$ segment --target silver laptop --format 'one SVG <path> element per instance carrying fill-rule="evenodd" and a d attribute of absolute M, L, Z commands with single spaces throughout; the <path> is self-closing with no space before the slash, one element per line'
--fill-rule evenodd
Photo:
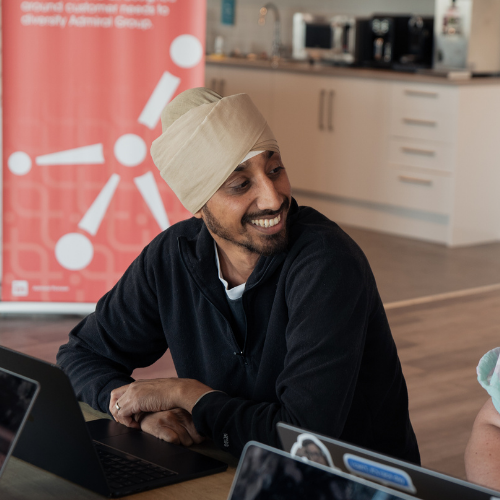
<path fill-rule="evenodd" d="M 346 473 L 352 474 L 403 492 L 414 497 L 424 500 L 500 500 L 500 493 L 483 487 L 394 458 L 368 450 L 287 424 L 279 422 L 276 427 L 284 450 L 305 460 L 315 461 Z"/>
<path fill-rule="evenodd" d="M 39 385 L 36 381 L 26 378 L 7 370 L 0 368 L 0 478 L 6 467 L 7 462 L 14 449 L 16 443 L 21 433 L 37 395 L 39 391 Z"/>
<path fill-rule="evenodd" d="M 287 453 L 256 442 L 250 441 L 244 449 L 235 476 L 229 496 L 229 500 L 358 500 L 415 500 L 404 493 L 394 491 L 388 488 L 314 462 L 307 462 L 298 457 L 294 457 Z"/>

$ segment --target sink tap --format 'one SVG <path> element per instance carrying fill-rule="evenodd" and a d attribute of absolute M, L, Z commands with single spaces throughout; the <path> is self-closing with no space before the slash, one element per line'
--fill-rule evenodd
<path fill-rule="evenodd" d="M 260 13 L 258 23 L 260 26 L 264 26 L 266 21 L 266 16 L 269 10 L 273 10 L 275 19 L 274 28 L 274 36 L 271 55 L 272 59 L 279 59 L 280 55 L 281 40 L 280 39 L 280 18 L 278 9 L 274 3 L 270 2 L 264 5 L 260 10 Z"/>

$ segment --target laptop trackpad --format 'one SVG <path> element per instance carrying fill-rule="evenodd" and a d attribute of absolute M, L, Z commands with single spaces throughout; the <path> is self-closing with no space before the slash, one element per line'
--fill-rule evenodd
<path fill-rule="evenodd" d="M 151 435 L 136 429 L 132 429 L 108 419 L 87 422 L 92 438 L 99 442 L 119 450 L 125 452 L 175 471 L 180 472 L 186 467 L 191 468 L 193 459 L 204 458 L 204 457 L 182 446 L 171 444 L 156 438 Z"/>
<path fill-rule="evenodd" d="M 118 423 L 113 420 L 107 419 L 100 419 L 96 420 L 87 422 L 87 426 L 91 435 L 92 439 L 99 441 L 102 439 L 123 434 L 127 434 L 131 432 L 137 432 L 137 431 L 126 426 Z"/>

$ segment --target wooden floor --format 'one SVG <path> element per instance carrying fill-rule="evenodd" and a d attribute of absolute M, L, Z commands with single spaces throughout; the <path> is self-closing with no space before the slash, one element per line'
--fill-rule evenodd
<path fill-rule="evenodd" d="M 388 303 L 420 297 L 485 286 L 500 283 L 500 242 L 467 247 L 449 248 L 443 245 L 414 240 L 397 236 L 363 230 L 355 228 L 343 228 L 363 249 L 374 271 L 380 293 L 384 303 Z"/>
<path fill-rule="evenodd" d="M 500 344 L 500 327 L 498 322 L 500 307 L 500 291 L 434 302 L 426 304 L 388 310 L 388 317 L 398 349 L 409 391 L 410 413 L 419 444 L 423 466 L 465 479 L 463 455 L 476 414 L 487 399 L 487 394 L 479 385 L 476 379 L 477 362 L 486 351 Z"/>
<path fill-rule="evenodd" d="M 475 368 L 479 359 L 487 350 L 500 345 L 500 290 L 477 293 L 446 299 L 432 297 L 422 304 L 398 306 L 398 301 L 500 283 L 500 245 L 496 244 L 450 250 L 440 246 L 350 228 L 346 231 L 353 236 L 368 256 L 388 311 L 389 320 L 398 348 L 409 390 L 411 419 L 419 442 L 423 466 L 464 478 L 463 455 L 475 415 L 488 396 L 476 381 Z M 58 346 L 66 341 L 68 331 L 82 319 L 77 317 L 36 316 L 27 317 L 1 316 L 0 321 L 0 344 L 54 362 Z M 134 374 L 136 378 L 175 376 L 175 371 L 170 356 L 166 356 L 152 367 L 139 370 Z"/>

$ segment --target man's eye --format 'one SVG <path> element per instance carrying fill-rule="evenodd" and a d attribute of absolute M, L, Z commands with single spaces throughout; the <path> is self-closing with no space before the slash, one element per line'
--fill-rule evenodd
<path fill-rule="evenodd" d="M 242 190 L 246 188 L 250 182 L 247 180 L 242 183 L 232 187 L 232 189 L 238 191 L 238 190 Z"/>
<path fill-rule="evenodd" d="M 279 171 L 283 170 L 284 168 L 283 166 L 279 166 L 277 167 L 276 167 L 269 172 L 271 175 L 279 173 Z"/>

